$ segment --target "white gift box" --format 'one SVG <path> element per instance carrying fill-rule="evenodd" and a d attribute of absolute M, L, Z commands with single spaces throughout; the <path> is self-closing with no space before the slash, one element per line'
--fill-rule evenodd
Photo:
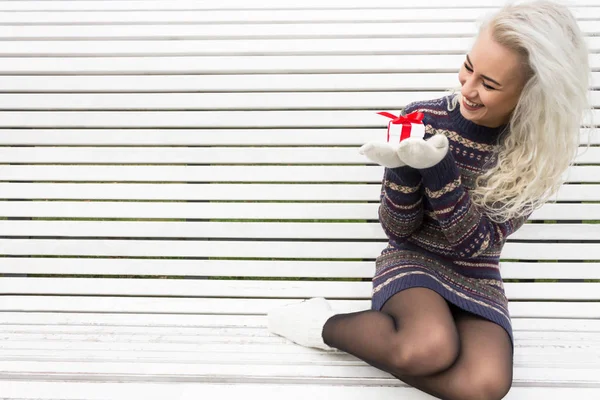
<path fill-rule="evenodd" d="M 391 143 L 399 143 L 403 140 L 410 137 L 420 138 L 423 139 L 425 134 L 425 130 L 422 121 L 423 117 L 422 113 L 415 112 L 405 115 L 396 116 L 386 112 L 379 112 L 378 114 L 385 116 L 391 119 L 388 124 L 388 127 L 386 135 L 386 142 Z"/>
<path fill-rule="evenodd" d="M 390 143 L 399 143 L 403 140 L 409 137 L 418 138 L 423 139 L 425 134 L 424 124 L 420 123 L 407 123 L 411 125 L 399 124 L 394 124 L 391 120 L 388 126 L 386 141 Z"/>

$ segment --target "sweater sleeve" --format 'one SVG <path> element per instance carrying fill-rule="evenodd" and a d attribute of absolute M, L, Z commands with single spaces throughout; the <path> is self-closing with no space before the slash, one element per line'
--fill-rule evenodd
<path fill-rule="evenodd" d="M 404 241 L 415 231 L 420 227 L 423 219 L 423 213 L 421 175 L 417 169 L 407 166 L 391 169 L 385 168 L 380 197 L 380 204 L 378 212 L 380 222 L 382 227 L 388 238 L 399 243 Z"/>
<path fill-rule="evenodd" d="M 512 219 L 502 223 L 492 221 L 473 204 L 468 192 L 462 184 L 460 173 L 450 150 L 441 162 L 429 168 L 419 170 L 422 176 L 424 191 L 445 236 L 455 251 L 462 257 L 477 257 L 491 247 L 506 240 L 508 236 L 518 230 L 526 221 L 529 215 Z"/>

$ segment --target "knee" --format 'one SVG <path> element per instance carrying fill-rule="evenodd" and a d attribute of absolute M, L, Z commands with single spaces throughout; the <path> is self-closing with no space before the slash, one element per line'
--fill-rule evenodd
<path fill-rule="evenodd" d="M 418 376 L 428 375 L 445 370 L 451 366 L 456 360 L 459 354 L 460 347 L 458 335 L 454 331 L 450 331 L 446 329 L 436 329 L 434 328 L 418 334 L 412 335 L 408 338 L 406 336 L 398 335 L 397 342 L 393 347 L 394 351 L 390 352 L 392 367 L 393 371 L 399 375 Z"/>
<path fill-rule="evenodd" d="M 470 381 L 463 386 L 463 392 L 459 398 L 462 400 L 501 400 L 507 395 L 512 385 L 512 375 L 508 377 L 503 375 L 497 370 L 495 374 L 491 371 L 489 372 L 479 371 L 471 375 Z"/>

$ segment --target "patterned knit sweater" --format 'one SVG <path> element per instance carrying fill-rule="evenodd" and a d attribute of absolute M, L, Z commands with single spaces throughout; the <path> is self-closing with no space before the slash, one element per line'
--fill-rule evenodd
<path fill-rule="evenodd" d="M 404 114 L 415 111 L 424 112 L 425 140 L 436 134 L 444 134 L 449 140 L 449 151 L 438 164 L 426 169 L 417 169 L 407 166 L 385 170 L 380 199 L 379 220 L 389 239 L 388 245 L 377 258 L 373 287 L 371 308 L 380 311 L 388 299 L 400 291 L 414 287 L 424 287 L 435 291 L 447 301 L 462 309 L 489 320 L 503 327 L 509 335 L 514 350 L 514 342 L 507 300 L 500 272 L 499 258 L 507 237 L 522 226 L 530 215 L 499 223 L 492 221 L 472 201 L 470 193 L 475 187 L 476 178 L 491 167 L 494 147 L 499 145 L 505 126 L 488 129 L 463 118 L 459 106 L 449 112 L 447 108 L 447 97 L 435 100 L 412 103 L 404 109 Z"/>
<path fill-rule="evenodd" d="M 506 126 L 489 128 L 476 124 L 462 117 L 458 104 L 452 112 L 447 110 L 448 98 L 411 103 L 404 110 L 405 114 L 415 111 L 424 112 L 425 140 L 436 134 L 444 134 L 449 140 L 449 151 L 441 162 L 429 168 L 418 170 L 408 166 L 390 169 L 386 168 L 382 186 L 379 211 L 380 222 L 390 241 L 390 247 L 411 248 L 421 248 L 456 262 L 478 259 L 489 265 L 498 263 L 502 248 L 508 236 L 524 224 L 528 216 L 499 223 L 492 221 L 472 203 L 469 191 L 474 189 L 476 178 L 485 172 L 485 166 L 492 155 L 492 150 L 497 146 Z"/>

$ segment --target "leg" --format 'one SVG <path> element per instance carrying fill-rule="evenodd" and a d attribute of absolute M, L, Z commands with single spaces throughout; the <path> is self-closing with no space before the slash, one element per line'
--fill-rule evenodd
<path fill-rule="evenodd" d="M 461 342 L 460 354 L 455 364 L 445 371 L 429 376 L 418 376 L 395 375 L 400 379 L 410 385 L 439 398 L 447 400 L 493 399 L 498 400 L 503 398 L 508 392 L 512 384 L 512 375 L 513 365 L 511 343 L 508 335 L 504 329 L 496 324 L 469 313 L 459 310 L 456 314 L 456 324 Z"/>
<path fill-rule="evenodd" d="M 445 299 L 432 290 L 421 287 L 408 289 L 398 293 L 387 301 L 381 312 L 371 310 L 347 314 L 339 314 L 328 319 L 323 328 L 323 339 L 326 344 L 352 354 L 373 366 L 396 375 L 428 375 L 446 369 L 455 362 L 459 351 L 459 338 L 452 314 Z"/>

